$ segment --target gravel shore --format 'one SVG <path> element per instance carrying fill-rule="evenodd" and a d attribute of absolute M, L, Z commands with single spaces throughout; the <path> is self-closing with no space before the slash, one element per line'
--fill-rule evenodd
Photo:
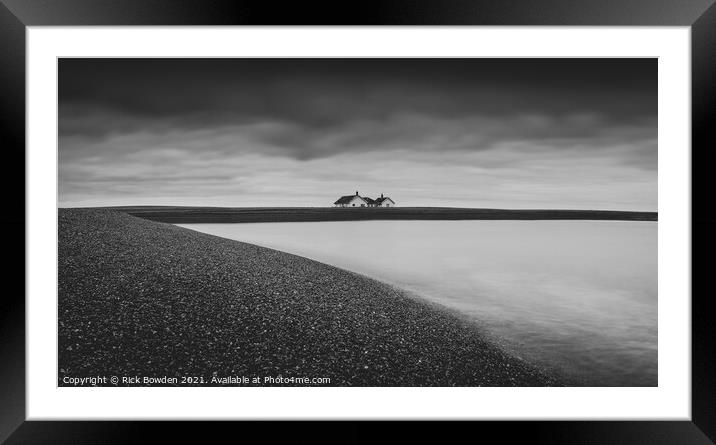
<path fill-rule="evenodd" d="M 543 386 L 559 384 L 551 376 L 491 344 L 473 323 L 375 280 L 295 255 L 203 234 L 168 224 L 149 221 L 111 210 L 59 209 L 59 386 L 69 386 L 65 377 L 120 376 L 159 377 L 201 377 L 189 384 L 221 387 L 222 383 L 211 378 L 259 377 L 261 386 L 306 386 L 284 381 L 265 382 L 264 377 L 330 377 L 329 386 Z"/>

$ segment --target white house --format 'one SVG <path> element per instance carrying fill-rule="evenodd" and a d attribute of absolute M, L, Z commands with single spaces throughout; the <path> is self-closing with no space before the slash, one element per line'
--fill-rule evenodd
<path fill-rule="evenodd" d="M 379 199 L 378 197 L 375 201 L 375 206 L 380 207 L 391 207 L 395 206 L 395 202 L 389 197 L 384 197 L 382 193 Z"/>
<path fill-rule="evenodd" d="M 356 191 L 355 195 L 348 195 L 340 197 L 334 204 L 334 206 L 339 207 L 366 207 L 370 205 L 364 198 L 360 197 L 358 191 Z"/>
<path fill-rule="evenodd" d="M 391 207 L 395 206 L 395 202 L 388 197 L 384 197 L 381 193 L 381 197 L 374 200 L 368 197 L 361 197 L 357 190 L 355 195 L 348 195 L 340 197 L 334 204 L 335 207 Z"/>

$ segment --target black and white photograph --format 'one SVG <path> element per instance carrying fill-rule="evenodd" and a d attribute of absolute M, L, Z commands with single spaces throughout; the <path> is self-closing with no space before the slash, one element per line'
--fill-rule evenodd
<path fill-rule="evenodd" d="M 58 386 L 373 387 L 658 387 L 658 221 L 657 58 L 265 58 L 58 58 L 58 309 Z"/>

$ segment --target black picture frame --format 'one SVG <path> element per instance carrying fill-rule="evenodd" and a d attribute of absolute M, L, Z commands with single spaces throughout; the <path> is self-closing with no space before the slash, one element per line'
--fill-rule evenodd
<path fill-rule="evenodd" d="M 6 167 L 3 172 L 4 210 L 0 215 L 4 239 L 4 291 L 0 303 L 0 440 L 11 444 L 42 443 L 64 444 L 141 442 L 159 433 L 165 441 L 193 442 L 222 437 L 260 433 L 266 439 L 286 438 L 350 442 L 407 439 L 411 436 L 444 440 L 445 436 L 420 423 L 399 424 L 390 430 L 377 433 L 370 422 L 334 422 L 327 426 L 310 423 L 293 423 L 287 428 L 274 428 L 263 422 L 140 422 L 49 422 L 25 420 L 25 280 L 25 240 L 12 234 L 25 233 L 25 170 L 25 123 L 25 30 L 29 26 L 254 25 L 427 25 L 446 26 L 465 25 L 584 26 L 690 26 L 692 38 L 692 325 L 692 421 L 624 421 L 464 422 L 448 426 L 452 431 L 480 438 L 496 432 L 502 441 L 525 440 L 552 443 L 594 443 L 705 444 L 716 443 L 716 351 L 706 278 L 709 274 L 708 254 L 716 247 L 716 220 L 709 215 L 707 201 L 711 192 L 705 170 L 713 165 L 714 151 L 710 145 L 710 111 L 716 110 L 716 7 L 713 0 L 514 0 L 510 1 L 462 0 L 402 0 L 344 3 L 293 2 L 208 0 L 0 0 L 0 141 Z"/>

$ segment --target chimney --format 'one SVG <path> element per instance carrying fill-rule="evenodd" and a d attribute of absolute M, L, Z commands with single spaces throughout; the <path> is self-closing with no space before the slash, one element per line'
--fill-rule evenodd
<path fill-rule="evenodd" d="M 357 190 L 356 192 L 356 196 L 359 196 L 359 194 Z"/>
<path fill-rule="evenodd" d="M 383 193 L 381 193 L 381 198 L 383 198 Z"/>

